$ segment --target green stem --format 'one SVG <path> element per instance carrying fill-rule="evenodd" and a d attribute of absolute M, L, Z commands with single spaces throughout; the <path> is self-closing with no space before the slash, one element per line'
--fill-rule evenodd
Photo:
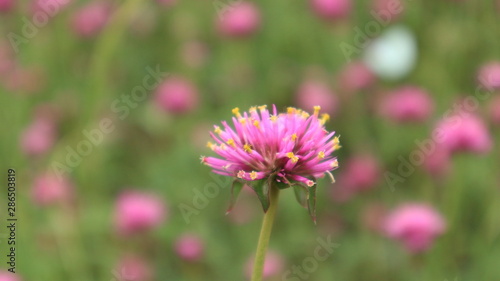
<path fill-rule="evenodd" d="M 279 188 L 271 185 L 270 196 L 270 204 L 269 208 L 264 217 L 259 238 L 254 263 L 252 276 L 251 281 L 261 281 L 264 267 L 265 258 L 269 242 L 273 224 L 276 212 L 279 195 Z"/>

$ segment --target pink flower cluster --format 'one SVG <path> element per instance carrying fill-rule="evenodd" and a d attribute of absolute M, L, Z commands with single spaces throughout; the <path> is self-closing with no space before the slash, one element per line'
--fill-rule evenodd
<path fill-rule="evenodd" d="M 249 112 L 240 113 L 238 107 L 233 110 L 234 115 L 233 119 L 234 129 L 226 122 L 222 121 L 223 129 L 215 125 L 215 131 L 210 134 L 217 144 L 209 142 L 208 146 L 222 158 L 202 157 L 201 162 L 213 168 L 214 173 L 234 177 L 248 181 L 253 181 L 272 177 L 278 182 L 290 184 L 294 181 L 310 187 L 316 184 L 312 179 L 322 177 L 327 173 L 333 178 L 330 172 L 338 167 L 337 159 L 331 154 L 340 147 L 338 137 L 334 137 L 334 132 L 325 131 L 324 123 L 330 118 L 328 114 L 319 115 L 320 107 L 316 106 L 312 115 L 299 109 L 289 107 L 286 113 L 278 113 L 274 105 L 272 113 L 264 106 L 250 108 Z"/>

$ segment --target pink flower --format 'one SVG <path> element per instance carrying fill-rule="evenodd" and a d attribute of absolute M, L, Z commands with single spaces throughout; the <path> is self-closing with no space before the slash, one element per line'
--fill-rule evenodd
<path fill-rule="evenodd" d="M 315 107 L 314 114 L 310 115 L 302 110 L 289 107 L 286 113 L 278 114 L 275 105 L 271 114 L 264 105 L 258 108 L 251 107 L 248 113 L 240 114 L 238 107 L 232 110 L 236 116 L 232 118 L 234 129 L 229 126 L 226 121 L 222 122 L 223 128 L 214 125 L 215 131 L 211 135 L 217 144 L 209 143 L 208 146 L 222 158 L 210 157 L 201 157 L 202 163 L 211 167 L 214 173 L 233 177 L 250 182 L 266 178 L 287 184 L 295 182 L 311 187 L 315 185 L 314 179 L 322 177 L 338 167 L 337 159 L 330 154 L 340 147 L 338 137 L 333 138 L 335 132 L 329 133 L 324 129 L 324 124 L 328 118 L 328 114 L 324 114 L 319 118 L 320 106 Z"/>
<path fill-rule="evenodd" d="M 490 117 L 492 121 L 495 125 L 500 125 L 500 96 L 495 96 L 492 100 L 489 106 Z"/>
<path fill-rule="evenodd" d="M 466 114 L 460 115 L 456 114 L 445 119 L 438 123 L 435 134 L 440 135 L 438 142 L 445 149 L 451 152 L 462 151 L 468 151 L 476 153 L 486 153 L 490 151 L 492 147 L 492 140 L 490 134 L 483 121 L 478 117 L 470 114 L 464 115 Z"/>
<path fill-rule="evenodd" d="M 126 235 L 138 233 L 138 232 L 150 230 L 159 226 L 164 220 L 166 216 L 166 207 L 163 200 L 154 195 L 137 191 L 128 190 L 122 193 L 118 198 L 115 209 L 114 219 L 115 225 L 119 233 Z"/>
<path fill-rule="evenodd" d="M 440 214 L 430 206 L 423 204 L 414 203 L 410 204 L 408 203 L 402 205 L 389 214 L 385 221 L 384 226 L 385 232 L 388 237 L 400 240 L 407 249 L 412 253 L 416 253 L 424 251 L 430 248 L 436 236 L 443 234 L 446 228 L 444 220 Z"/>
<path fill-rule="evenodd" d="M 73 15 L 72 25 L 76 33 L 83 37 L 87 38 L 92 37 L 96 35 L 103 29 L 107 22 L 110 16 L 111 10 L 110 5 L 104 1 L 94 1 L 87 4 L 79 10 Z"/>
<path fill-rule="evenodd" d="M 482 66 L 479 71 L 478 76 L 478 82 L 482 84 L 484 86 L 489 90 L 494 89 L 500 89 L 500 62 L 494 61 L 489 63 Z"/>
<path fill-rule="evenodd" d="M 263 274 L 263 278 L 267 278 L 275 276 L 279 274 L 283 271 L 284 267 L 284 261 L 282 256 L 277 253 L 273 251 L 266 252 L 266 255 L 264 265 Z M 249 280 L 251 277 L 253 269 L 254 257 L 251 257 L 248 261 L 246 265 L 245 275 Z"/>
<path fill-rule="evenodd" d="M 396 90 L 384 97 L 380 107 L 381 114 L 397 122 L 421 122 L 427 120 L 433 112 L 434 105 L 432 99 L 426 91 L 417 87 L 410 86 L 406 86 Z"/>
<path fill-rule="evenodd" d="M 148 264 L 141 258 L 134 256 L 130 255 L 125 257 L 119 261 L 114 272 L 115 276 L 118 280 L 135 281 L 144 281 L 151 280 L 153 274 L 152 270 Z"/>
<path fill-rule="evenodd" d="M 260 12 L 258 8 L 254 3 L 245 1 L 237 2 L 230 4 L 219 11 L 219 16 L 217 24 L 217 28 L 221 34 L 230 37 L 244 37 L 253 34 L 258 28 L 260 24 Z"/>
<path fill-rule="evenodd" d="M 427 154 L 424 160 L 424 167 L 427 172 L 434 176 L 439 177 L 445 175 L 449 171 L 451 163 L 451 158 L 450 152 L 446 149 L 442 148 L 438 145 L 434 152 Z"/>
<path fill-rule="evenodd" d="M 327 84 L 322 81 L 314 79 L 310 79 L 303 82 L 299 87 L 296 95 L 296 99 L 298 106 L 304 109 L 312 111 L 317 104 L 326 112 L 333 115 L 335 114 L 338 106 L 338 99 L 336 95 L 332 92 Z"/>
<path fill-rule="evenodd" d="M 56 138 L 56 125 L 54 121 L 50 118 L 43 116 L 36 116 L 34 121 L 24 130 L 21 136 L 21 148 L 24 154 L 29 155 L 39 155 L 45 153 L 52 148 L 55 142 Z"/>
<path fill-rule="evenodd" d="M 161 109 L 174 114 L 179 114 L 191 112 L 197 107 L 199 96 L 194 84 L 184 78 L 174 76 L 167 79 L 158 86 L 155 93 L 155 99 L 156 103 Z"/>
<path fill-rule="evenodd" d="M 170 7 L 174 5 L 177 1 L 178 0 L 156 0 L 156 2 L 166 7 Z"/>
<path fill-rule="evenodd" d="M 344 89 L 350 92 L 354 91 L 358 91 L 370 87 L 375 81 L 375 76 L 371 70 L 361 61 L 355 61 L 346 65 L 339 75 L 338 79 L 340 83 Z"/>
<path fill-rule="evenodd" d="M 336 200 L 341 201 L 347 200 L 357 193 L 371 189 L 377 185 L 381 175 L 379 164 L 377 160 L 374 156 L 367 154 L 363 155 L 358 155 L 353 157 L 348 160 L 339 176 L 338 187 L 333 190 L 334 194 L 333 195 Z"/>
<path fill-rule="evenodd" d="M 31 196 L 34 203 L 41 206 L 44 206 L 62 202 L 67 202 L 72 198 L 73 194 L 74 187 L 72 183 L 68 178 L 64 177 L 58 177 L 50 173 L 46 173 L 37 176 L 34 181 L 34 183 L 31 192 Z"/>
<path fill-rule="evenodd" d="M 6 270 L 0 270 L 0 281 L 21 281 L 22 279 L 20 278 L 18 273 L 12 273 Z"/>
<path fill-rule="evenodd" d="M 0 0 L 0 12 L 7 12 L 11 11 L 14 6 L 14 0 Z"/>
<path fill-rule="evenodd" d="M 404 8 L 403 1 L 399 0 L 373 0 L 373 9 L 374 9 L 371 13 L 374 18 L 382 25 L 386 25 L 395 21 L 403 14 Z"/>
<path fill-rule="evenodd" d="M 334 19 L 346 18 L 350 14 L 352 7 L 351 0 L 310 0 L 310 2 L 314 12 L 320 16 L 327 19 L 331 19 L 336 20 Z"/>
<path fill-rule="evenodd" d="M 204 253 L 204 245 L 202 240 L 197 236 L 189 234 L 185 234 L 178 239 L 175 244 L 175 249 L 178 256 L 185 260 L 190 261 L 197 261 L 201 259 Z"/>

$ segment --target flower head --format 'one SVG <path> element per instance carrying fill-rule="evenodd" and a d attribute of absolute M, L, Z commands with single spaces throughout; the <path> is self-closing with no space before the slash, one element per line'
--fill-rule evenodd
<path fill-rule="evenodd" d="M 338 137 L 334 137 L 335 132 L 328 132 L 323 125 L 329 118 L 328 114 L 319 115 L 320 107 L 316 106 L 312 115 L 300 109 L 289 107 L 286 113 L 278 113 L 274 105 L 271 113 L 265 106 L 251 107 L 248 112 L 240 113 L 238 108 L 232 109 L 235 115 L 232 119 L 234 128 L 223 120 L 222 127 L 214 126 L 214 131 L 210 134 L 216 143 L 209 142 L 208 146 L 221 157 L 201 157 L 202 163 L 211 167 L 215 173 L 233 177 L 240 183 L 248 183 L 258 194 L 265 211 L 267 210 L 265 202 L 261 197 L 261 184 L 268 185 L 262 189 L 265 196 L 266 188 L 274 184 L 282 189 L 291 186 L 296 186 L 313 193 L 308 198 L 314 197 L 315 179 L 320 178 L 327 174 L 334 180 L 330 172 L 338 167 L 337 158 L 331 154 L 340 147 Z"/>
<path fill-rule="evenodd" d="M 419 252 L 427 250 L 431 246 L 434 239 L 437 236 L 444 233 L 446 226 L 445 222 L 441 215 L 432 207 L 424 204 L 412 203 L 406 203 L 394 210 L 385 220 L 384 228 L 387 236 L 393 238 L 400 240 L 410 252 Z"/>

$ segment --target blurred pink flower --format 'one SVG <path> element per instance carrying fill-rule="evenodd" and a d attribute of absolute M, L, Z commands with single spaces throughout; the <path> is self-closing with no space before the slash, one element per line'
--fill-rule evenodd
<path fill-rule="evenodd" d="M 74 189 L 73 183 L 67 178 L 62 176 L 60 177 L 50 173 L 46 173 L 35 176 L 37 177 L 34 180 L 33 186 L 31 192 L 31 196 L 34 203 L 41 206 L 45 206 L 58 203 L 67 202 L 72 199 L 73 195 Z"/>
<path fill-rule="evenodd" d="M 299 86 L 296 95 L 296 102 L 299 107 L 305 110 L 312 111 L 316 105 L 321 106 L 322 110 L 327 113 L 333 115 L 336 113 L 338 105 L 338 100 L 337 96 L 333 92 L 326 83 L 318 79 L 309 79 L 302 82 Z"/>
<path fill-rule="evenodd" d="M 421 122 L 427 120 L 433 112 L 434 106 L 433 101 L 429 94 L 425 90 L 412 86 L 405 86 L 396 90 L 395 90 L 384 97 L 380 106 L 380 110 L 381 114 L 397 122 Z"/>
<path fill-rule="evenodd" d="M 284 267 L 284 260 L 281 255 L 274 251 L 270 250 L 266 254 L 263 272 L 263 278 L 267 278 L 275 276 L 279 274 L 283 271 Z M 250 279 L 252 274 L 253 269 L 254 257 L 252 257 L 246 262 L 245 274 L 248 279 Z"/>
<path fill-rule="evenodd" d="M 164 6 L 165 7 L 170 7 L 174 5 L 177 1 L 178 0 L 156 0 L 156 2 Z"/>
<path fill-rule="evenodd" d="M 423 204 L 413 203 L 406 203 L 393 210 L 387 217 L 384 223 L 385 234 L 389 237 L 401 241 L 408 251 L 415 253 L 425 251 L 431 247 L 436 236 L 443 234 L 446 228 L 444 219 L 442 217 L 433 207 Z"/>
<path fill-rule="evenodd" d="M 350 91 L 357 91 L 368 88 L 374 83 L 376 78 L 374 74 L 363 62 L 359 61 L 355 61 L 348 64 L 342 69 L 338 79 L 343 89 Z"/>
<path fill-rule="evenodd" d="M 451 152 L 462 151 L 468 151 L 476 153 L 486 153 L 490 151 L 492 147 L 492 139 L 486 126 L 480 118 L 471 114 L 463 115 L 459 115 L 457 114 L 444 119 L 437 124 L 436 132 L 440 135 L 439 142 L 441 146 Z"/>
<path fill-rule="evenodd" d="M 494 96 L 489 105 L 489 110 L 491 121 L 496 125 L 500 125 L 500 96 Z"/>
<path fill-rule="evenodd" d="M 315 13 L 324 18 L 333 20 L 345 18 L 349 15 L 352 9 L 352 5 L 351 0 L 310 0 L 311 5 Z"/>
<path fill-rule="evenodd" d="M 73 0 L 62 0 L 64 1 L 58 0 L 33 0 L 30 4 L 30 9 L 32 14 L 34 15 L 37 13 L 42 13 L 48 15 L 49 20 L 54 17 L 64 8 L 70 4 Z"/>
<path fill-rule="evenodd" d="M 20 278 L 18 273 L 12 273 L 6 270 L 0 270 L 0 281 L 21 281 L 22 279 Z"/>
<path fill-rule="evenodd" d="M 378 183 L 381 173 L 378 161 L 374 156 L 367 154 L 353 156 L 347 160 L 343 168 L 338 177 L 338 182 L 333 190 L 333 198 L 338 201 L 345 201 L 349 199 L 354 195 L 360 192 L 374 188 Z"/>
<path fill-rule="evenodd" d="M 116 228 L 120 234 L 127 235 L 134 234 L 143 231 L 147 231 L 157 227 L 165 220 L 167 214 L 166 211 L 166 206 L 163 200 L 153 194 L 130 190 L 127 190 L 120 194 L 117 200 L 115 208 L 114 221 Z"/>
<path fill-rule="evenodd" d="M 449 171 L 451 163 L 451 156 L 449 151 L 443 148 L 442 150 L 438 145 L 434 152 L 433 152 L 426 155 L 423 163 L 425 170 L 434 176 L 439 177 L 445 175 Z"/>
<path fill-rule="evenodd" d="M 175 249 L 178 256 L 183 259 L 189 261 L 197 261 L 201 259 L 204 253 L 204 244 L 202 240 L 197 236 L 190 234 L 184 234 L 176 241 L 175 245 Z"/>
<path fill-rule="evenodd" d="M 0 0 L 0 12 L 7 12 L 11 11 L 15 4 L 15 0 Z"/>
<path fill-rule="evenodd" d="M 116 278 L 120 281 L 144 281 L 151 280 L 152 276 L 153 276 L 153 272 L 151 268 L 147 262 L 141 258 L 132 255 L 128 255 L 121 259 L 118 263 L 115 269 L 114 274 Z"/>
<path fill-rule="evenodd" d="M 387 25 L 397 20 L 401 16 L 404 11 L 403 1 L 399 0 L 373 0 L 373 9 L 372 13 L 371 13 L 378 22 L 383 25 Z"/>
<path fill-rule="evenodd" d="M 260 24 L 260 12 L 257 6 L 253 2 L 243 1 L 237 1 L 229 6 L 224 8 L 219 15 L 217 23 L 217 28 L 221 34 L 230 37 L 242 37 L 247 36 L 252 34 L 259 28 Z"/>
<path fill-rule="evenodd" d="M 194 84 L 190 81 L 184 78 L 176 76 L 173 76 L 168 78 L 159 85 L 155 93 L 155 102 L 161 109 L 174 114 L 179 114 L 191 112 L 198 106 L 199 94 Z"/>
<path fill-rule="evenodd" d="M 111 13 L 111 9 L 110 4 L 104 1 L 95 1 L 88 3 L 77 11 L 74 13 L 72 20 L 72 26 L 75 32 L 80 36 L 88 38 L 96 36 L 105 26 L 109 18 Z"/>
<path fill-rule="evenodd" d="M 39 155 L 45 153 L 52 148 L 55 142 L 56 138 L 56 125 L 53 119 L 43 116 L 38 115 L 32 122 L 23 132 L 21 136 L 21 148 L 24 154 L 29 155 Z"/>
<path fill-rule="evenodd" d="M 478 82 L 485 86 L 486 88 L 490 90 L 495 89 L 500 89 L 500 62 L 496 61 L 494 61 L 484 65 L 479 69 L 478 78 Z"/>

